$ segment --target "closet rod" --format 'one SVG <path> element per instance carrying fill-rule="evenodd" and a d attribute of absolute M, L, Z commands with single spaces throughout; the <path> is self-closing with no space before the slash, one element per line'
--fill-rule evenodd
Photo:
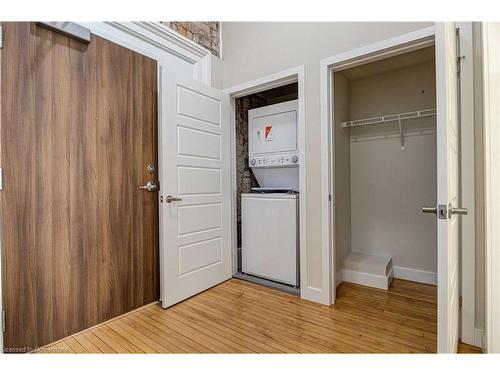
<path fill-rule="evenodd" d="M 404 113 L 400 113 L 382 116 L 362 119 L 356 120 L 346 121 L 341 123 L 342 128 L 346 128 L 379 124 L 390 122 L 413 119 L 421 118 L 436 115 L 436 108 L 431 108 L 433 109 L 428 109 L 409 112 Z"/>

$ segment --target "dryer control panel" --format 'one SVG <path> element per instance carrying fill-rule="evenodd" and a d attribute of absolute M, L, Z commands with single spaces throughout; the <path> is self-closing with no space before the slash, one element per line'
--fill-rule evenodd
<path fill-rule="evenodd" d="M 292 155 L 286 154 L 288 155 L 278 155 L 258 157 L 250 157 L 249 160 L 250 167 L 254 168 L 263 167 L 279 167 L 294 166 L 298 165 L 299 159 L 298 155 Z"/>

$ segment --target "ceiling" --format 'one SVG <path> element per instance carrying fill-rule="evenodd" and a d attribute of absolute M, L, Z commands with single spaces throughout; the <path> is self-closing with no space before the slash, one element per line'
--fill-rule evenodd
<path fill-rule="evenodd" d="M 434 47 L 432 46 L 392 57 L 356 67 L 341 71 L 342 74 L 348 79 L 353 80 L 362 78 L 376 74 L 398 69 L 431 61 L 435 59 Z"/>
<path fill-rule="evenodd" d="M 292 83 L 287 85 L 278 87 L 264 91 L 258 93 L 258 95 L 264 98 L 269 101 L 271 101 L 282 98 L 286 97 L 286 98 L 290 97 L 289 101 L 290 100 L 297 99 L 298 95 L 298 83 Z"/>

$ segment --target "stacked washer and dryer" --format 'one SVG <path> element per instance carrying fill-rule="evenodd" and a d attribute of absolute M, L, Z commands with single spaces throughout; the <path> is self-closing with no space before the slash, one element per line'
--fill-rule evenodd
<path fill-rule="evenodd" d="M 242 272 L 247 274 L 297 287 L 299 283 L 299 164 L 298 129 L 297 125 L 298 113 L 298 101 L 294 100 L 248 111 L 249 164 L 259 184 L 260 188 L 252 188 L 252 193 L 241 194 L 242 260 Z"/>

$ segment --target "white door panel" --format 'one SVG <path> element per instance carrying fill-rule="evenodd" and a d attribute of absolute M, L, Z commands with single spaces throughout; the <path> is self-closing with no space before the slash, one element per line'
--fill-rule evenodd
<path fill-rule="evenodd" d="M 206 95 L 203 93 L 194 89 L 189 88 L 188 85 L 177 85 L 177 95 L 178 99 L 177 106 L 177 111 L 178 115 L 185 116 L 193 119 L 207 122 L 219 127 L 221 126 L 221 103 L 220 99 L 214 99 L 210 94 Z"/>
<path fill-rule="evenodd" d="M 454 23 L 438 23 L 436 27 L 436 57 L 437 111 L 437 198 L 439 205 L 458 207 L 459 203 L 459 143 L 457 59 L 456 30 Z M 456 215 L 446 215 L 446 218 L 437 220 L 438 238 L 438 353 L 456 353 L 458 347 L 459 331 L 459 286 L 458 282 L 459 262 L 459 223 L 460 217 Z"/>
<path fill-rule="evenodd" d="M 163 272 L 162 284 L 162 306 L 167 307 L 213 286 L 230 278 L 232 268 L 230 242 L 230 197 L 229 125 L 226 121 L 229 101 L 220 91 L 193 81 L 187 82 L 180 82 L 165 74 L 162 78 L 164 90 L 164 97 L 161 104 L 167 120 L 162 132 L 164 143 L 161 150 L 163 170 L 161 185 L 162 206 L 163 246 L 162 268 Z M 167 196 L 182 199 L 168 203 Z"/>
<path fill-rule="evenodd" d="M 221 225 L 222 207 L 220 203 L 216 203 L 212 204 L 207 204 L 185 205 L 178 208 L 178 236 L 186 235 L 209 230 L 220 229 Z"/>
<path fill-rule="evenodd" d="M 183 166 L 177 165 L 178 179 L 178 186 L 177 195 L 196 195 L 215 194 L 220 195 L 222 194 L 221 187 L 221 177 L 222 177 L 220 168 L 209 168 L 203 167 Z"/>
<path fill-rule="evenodd" d="M 206 158 L 220 160 L 221 156 L 221 135 L 198 130 L 178 126 L 178 145 L 179 155 L 186 156 Z"/>

